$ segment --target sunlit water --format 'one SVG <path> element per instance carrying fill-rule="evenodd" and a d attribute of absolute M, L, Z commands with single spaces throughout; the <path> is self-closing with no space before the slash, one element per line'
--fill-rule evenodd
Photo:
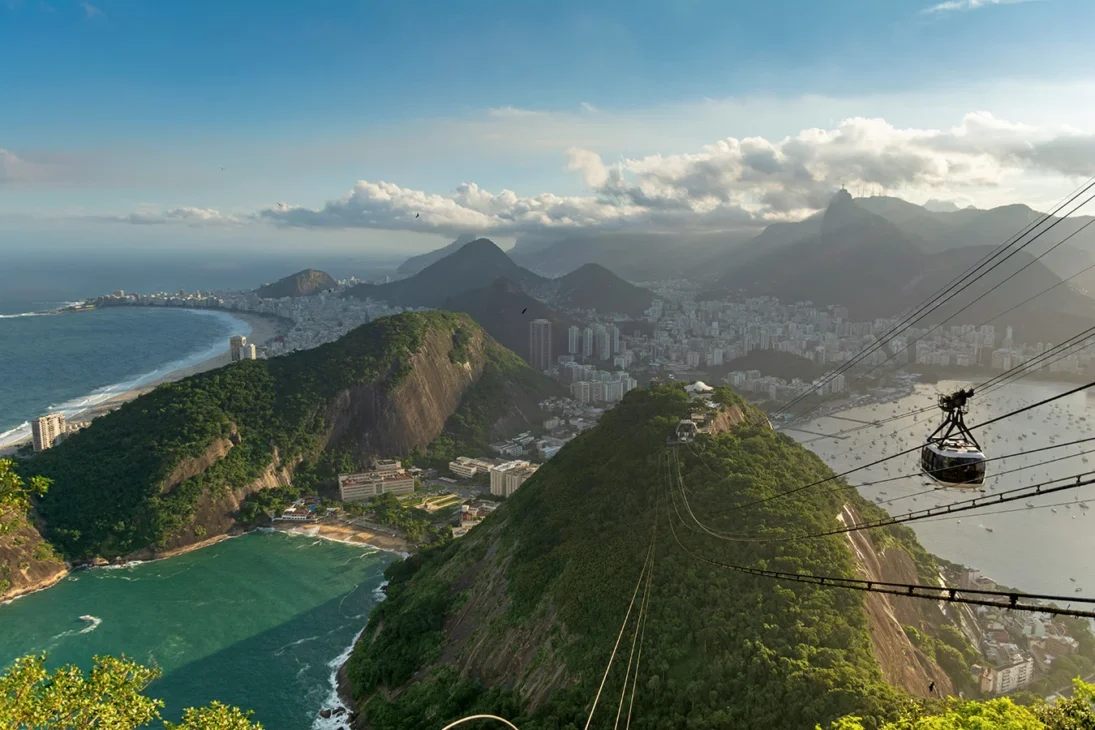
<path fill-rule="evenodd" d="M 397 556 L 371 548 L 279 533 L 253 533 L 174 558 L 124 567 L 78 571 L 52 588 L 0 606 L 0 666 L 29 653 L 48 652 L 49 664 L 75 663 L 87 669 L 94 654 L 124 655 L 142 663 L 159 665 L 164 675 L 148 691 L 166 701 L 165 717 L 176 720 L 184 707 L 204 705 L 215 699 L 254 711 L 265 727 L 292 730 L 338 726 L 343 723 L 319 720 L 318 711 L 333 704 L 333 672 L 382 594 L 383 568 Z"/>
<path fill-rule="evenodd" d="M 1036 497 L 941 518 L 934 518 L 908 523 L 928 550 L 949 560 L 976 568 L 1000 583 L 1027 591 L 1059 595 L 1095 595 L 1095 490 L 1095 484 L 1055 494 Z M 1085 473 L 1095 478 L 1095 441 L 1033 453 L 1026 452 L 1095 436 L 1095 396 L 1081 392 L 973 432 L 989 460 L 984 494 L 968 489 L 938 489 L 919 474 L 917 451 L 847 475 L 848 482 L 860 486 L 860 494 L 895 515 L 969 499 Z M 795 430 L 786 432 L 819 454 L 838 474 L 920 445 L 941 421 L 941 412 L 937 410 L 849 433 L 843 439 L 821 438 Z M 1027 382 L 1003 387 L 971 400 L 966 422 L 972 426 L 1076 387 L 1069 384 Z M 897 401 L 851 409 L 835 414 L 845 419 L 878 420 L 936 404 L 936 393 L 951 392 L 970 383 L 944 382 L 930 386 L 918 386 L 914 394 Z M 861 424 L 831 416 L 800 424 L 802 429 L 820 433 L 845 432 Z M 896 476 L 902 478 L 870 485 Z"/>

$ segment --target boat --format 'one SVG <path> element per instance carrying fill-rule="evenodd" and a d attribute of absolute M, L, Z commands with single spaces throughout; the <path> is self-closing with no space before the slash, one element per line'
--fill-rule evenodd
<path fill-rule="evenodd" d="M 991 528 L 986 527 L 985 530 L 990 533 L 994 532 L 995 531 Z"/>
<path fill-rule="evenodd" d="M 1090 509 L 1089 505 L 1085 502 L 1079 502 L 1078 505 L 1081 509 L 1086 509 L 1084 510 Z"/>
<path fill-rule="evenodd" d="M 78 619 L 91 623 L 97 622 L 95 621 L 99 620 L 95 617 L 90 615 L 81 615 Z"/>
<path fill-rule="evenodd" d="M 1070 577 L 1069 580 L 1074 583 L 1076 582 L 1076 579 L 1074 577 Z"/>

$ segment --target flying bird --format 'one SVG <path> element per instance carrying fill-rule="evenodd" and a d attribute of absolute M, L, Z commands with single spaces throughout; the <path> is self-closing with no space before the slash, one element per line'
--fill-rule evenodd
<path fill-rule="evenodd" d="M 415 219 L 419 218 L 420 214 L 416 213 Z"/>
<path fill-rule="evenodd" d="M 931 693 L 935 691 L 935 685 L 934 681 L 932 681 L 929 686 L 929 693 Z"/>
<path fill-rule="evenodd" d="M 522 310 L 522 314 L 526 313 L 527 312 L 527 308 L 525 308 Z"/>

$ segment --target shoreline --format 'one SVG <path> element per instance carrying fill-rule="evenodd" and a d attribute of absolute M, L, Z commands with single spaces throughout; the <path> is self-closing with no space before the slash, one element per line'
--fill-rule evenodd
<path fill-rule="evenodd" d="M 89 422 L 114 410 L 163 384 L 176 381 L 230 364 L 230 355 L 226 342 L 224 351 L 199 362 L 170 371 L 153 380 L 117 394 L 77 412 L 66 419 L 73 422 Z M 287 320 L 272 316 L 249 312 L 238 312 L 226 310 L 208 310 L 220 312 L 247 325 L 251 330 L 246 336 L 260 348 L 288 330 Z M 25 438 L 0 446 L 0 457 L 14 454 L 19 448 L 31 442 L 29 433 Z"/>

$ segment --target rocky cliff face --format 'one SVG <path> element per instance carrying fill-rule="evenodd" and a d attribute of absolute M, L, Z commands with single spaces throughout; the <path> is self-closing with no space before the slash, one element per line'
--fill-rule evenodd
<path fill-rule="evenodd" d="M 451 333 L 443 330 L 433 330 L 426 337 L 422 347 L 411 358 L 411 373 L 389 392 L 384 381 L 363 384 L 344 391 L 331 401 L 326 411 L 325 418 L 330 427 L 328 441 L 333 442 L 348 436 L 354 443 L 359 460 L 378 455 L 405 455 L 416 449 L 423 449 L 440 434 L 447 419 L 457 408 L 465 391 L 483 374 L 486 341 L 481 330 L 472 333 L 465 349 L 467 359 L 454 363 L 448 356 L 453 346 Z"/>
<path fill-rule="evenodd" d="M 918 697 L 956 695 L 955 687 L 945 671 L 911 642 L 903 627 L 908 626 L 920 629 L 946 620 L 937 605 L 928 601 L 871 593 L 866 596 L 865 605 L 872 645 L 884 678 L 890 684 Z M 893 546 L 877 551 L 865 532 L 853 532 L 846 534 L 861 577 L 867 580 L 919 583 L 915 562 L 899 547 Z M 841 518 L 847 525 L 863 520 L 853 507 L 846 505 Z M 934 682 L 935 692 L 928 692 Z M 926 616 L 933 611 L 938 616 Z"/>
<path fill-rule="evenodd" d="M 4 535 L 0 536 L 0 602 L 47 587 L 63 578 L 69 572 L 66 565 L 43 538 L 37 529 L 24 518 L 16 518 Z"/>

